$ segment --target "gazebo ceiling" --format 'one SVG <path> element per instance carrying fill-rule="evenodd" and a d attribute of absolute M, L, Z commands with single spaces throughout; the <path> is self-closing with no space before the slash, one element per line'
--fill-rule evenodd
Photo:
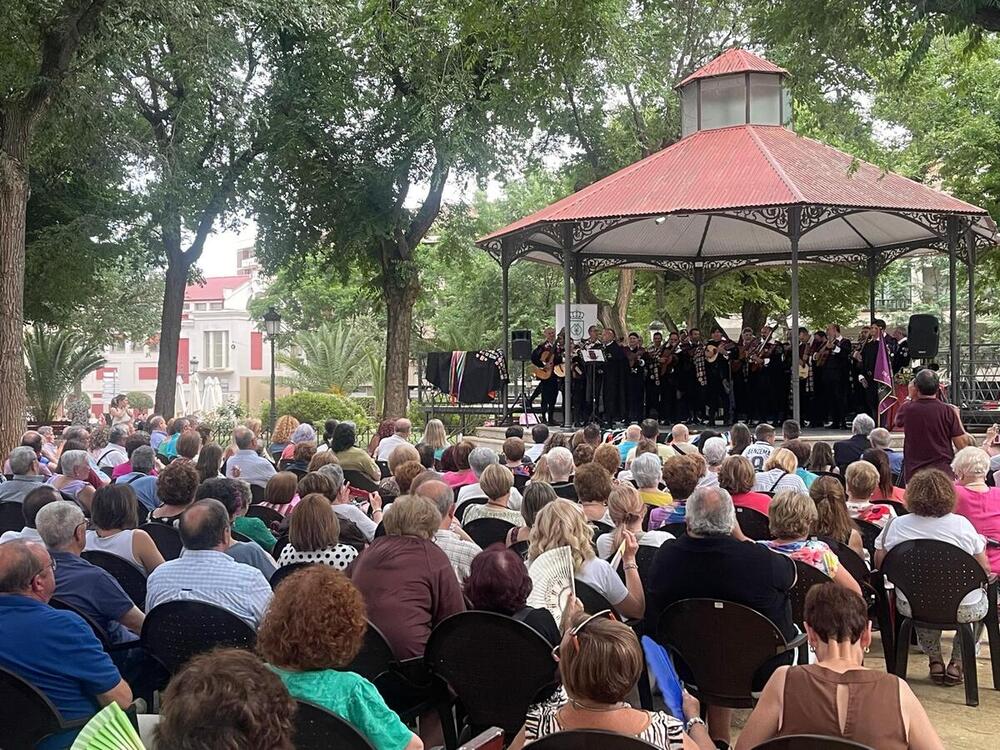
<path fill-rule="evenodd" d="M 567 224 L 572 230 L 572 253 L 586 259 L 602 258 L 608 262 L 591 267 L 663 268 L 680 261 L 720 271 L 744 265 L 788 264 L 791 256 L 787 206 L 801 206 L 799 256 L 802 261 L 825 261 L 855 266 L 874 255 L 879 266 L 904 255 L 944 250 L 947 217 L 959 216 L 972 228 L 977 246 L 994 244 L 997 228 L 985 210 L 794 133 L 782 126 L 742 125 L 697 131 L 672 145 L 486 237 L 477 243 L 499 259 L 501 240 L 508 239 L 516 249 L 511 255 L 548 263 L 560 262 Z"/>

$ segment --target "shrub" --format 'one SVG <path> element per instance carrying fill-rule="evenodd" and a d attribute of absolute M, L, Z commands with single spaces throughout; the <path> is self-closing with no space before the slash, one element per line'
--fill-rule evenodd
<path fill-rule="evenodd" d="M 354 421 L 359 428 L 367 428 L 372 424 L 360 406 L 350 398 L 336 394 L 303 391 L 279 398 L 276 402 L 277 417 L 289 413 L 301 422 L 309 422 L 321 432 L 323 424 L 327 419 Z M 270 417 L 270 402 L 264 402 L 261 407 L 261 419 L 267 425 Z"/>
<path fill-rule="evenodd" d="M 227 444 L 236 426 L 250 415 L 241 402 L 233 402 L 225 401 L 215 409 L 205 414 L 199 423 L 209 426 L 213 439 L 222 445 Z"/>
<path fill-rule="evenodd" d="M 154 405 L 154 401 L 147 393 L 138 391 L 129 391 L 126 395 L 131 407 L 140 411 L 147 411 L 152 409 Z"/>

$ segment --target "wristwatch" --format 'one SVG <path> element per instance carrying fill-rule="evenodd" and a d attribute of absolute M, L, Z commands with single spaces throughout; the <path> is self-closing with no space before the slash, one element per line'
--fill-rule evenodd
<path fill-rule="evenodd" d="M 705 721 L 699 716 L 694 716 L 686 721 L 684 727 L 686 733 L 690 734 L 692 726 L 697 725 L 701 725 L 707 729 L 707 725 Z"/>

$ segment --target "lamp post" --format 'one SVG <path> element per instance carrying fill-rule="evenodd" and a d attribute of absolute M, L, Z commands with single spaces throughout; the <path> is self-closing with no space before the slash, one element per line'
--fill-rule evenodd
<path fill-rule="evenodd" d="M 192 377 L 197 374 L 198 370 L 199 362 L 197 355 L 191 357 L 189 364 L 190 366 L 190 374 Z"/>
<path fill-rule="evenodd" d="M 270 405 L 269 434 L 273 434 L 276 417 L 275 374 L 275 343 L 276 337 L 280 330 L 281 316 L 272 305 L 263 315 L 265 329 L 270 341 L 271 366 L 270 381 Z"/>

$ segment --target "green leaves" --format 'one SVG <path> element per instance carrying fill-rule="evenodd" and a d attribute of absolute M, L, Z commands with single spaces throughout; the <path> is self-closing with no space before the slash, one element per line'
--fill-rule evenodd
<path fill-rule="evenodd" d="M 37 325 L 26 332 L 24 341 L 25 353 L 27 403 L 33 419 L 42 422 L 52 421 L 61 402 L 86 376 L 104 365 L 105 361 L 98 348 L 84 341 L 79 335 L 66 331 L 51 332 Z"/>
<path fill-rule="evenodd" d="M 333 323 L 324 323 L 318 330 L 300 333 L 293 338 L 293 347 L 301 353 L 291 354 L 281 353 L 276 355 L 277 362 L 291 370 L 294 374 L 280 379 L 282 383 L 298 390 L 336 393 L 348 396 L 371 376 L 369 355 L 375 352 L 380 346 L 380 338 L 370 320 L 355 319 Z"/>

